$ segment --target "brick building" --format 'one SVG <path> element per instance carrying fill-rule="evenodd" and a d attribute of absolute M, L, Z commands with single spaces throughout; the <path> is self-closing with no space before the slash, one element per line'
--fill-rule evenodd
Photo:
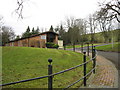
<path fill-rule="evenodd" d="M 11 41 L 6 44 L 6 46 L 12 46 L 27 47 L 35 47 L 46 48 L 46 44 L 47 42 L 51 42 L 55 44 L 58 44 L 58 34 L 54 32 L 50 31 L 46 31 L 48 32 L 45 32 L 35 35 L 29 37 L 23 38 L 16 40 Z"/>

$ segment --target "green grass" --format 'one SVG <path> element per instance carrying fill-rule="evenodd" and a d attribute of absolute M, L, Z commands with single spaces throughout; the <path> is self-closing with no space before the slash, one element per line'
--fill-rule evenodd
<path fill-rule="evenodd" d="M 114 43 L 114 44 L 112 49 L 112 44 L 107 45 L 103 46 L 96 47 L 97 50 L 107 51 L 120 52 L 120 43 Z"/>
<path fill-rule="evenodd" d="M 67 45 L 66 47 L 67 49 L 72 48 L 74 47 L 71 45 Z M 81 46 L 82 45 L 75 45 L 75 48 L 80 48 Z M 95 43 L 97 44 L 92 44 L 94 45 L 100 45 L 104 43 Z M 84 44 L 83 47 L 89 46 L 86 44 Z M 90 44 L 88 45 L 91 46 L 93 45 L 91 44 Z"/>
<path fill-rule="evenodd" d="M 58 71 L 64 70 L 77 65 L 81 64 L 83 61 L 83 54 L 78 53 L 70 51 L 59 50 L 53 49 L 33 48 L 29 47 L 3 47 L 2 50 L 2 73 L 3 83 L 15 82 L 16 81 L 33 78 L 47 75 L 48 73 L 48 59 L 51 58 L 53 59 L 52 66 L 53 64 L 53 73 L 60 72 Z M 73 70 L 56 76 L 54 76 L 53 83 L 53 87 L 56 88 L 63 88 L 70 84 L 79 79 L 83 76 L 83 66 Z M 43 79 L 32 81 L 16 84 L 15 85 L 5 86 L 5 88 L 47 88 L 47 83 L 48 78 L 44 78 L 46 79 Z M 92 63 L 91 61 L 88 65 L 87 63 L 87 73 L 92 67 Z M 73 86 L 73 88 L 78 87 L 80 86 L 81 82 Z"/>

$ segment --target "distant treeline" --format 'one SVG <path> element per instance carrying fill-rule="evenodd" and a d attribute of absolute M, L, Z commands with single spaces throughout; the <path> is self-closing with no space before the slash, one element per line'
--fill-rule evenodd
<path fill-rule="evenodd" d="M 107 32 L 103 32 L 95 33 L 94 36 L 94 41 L 92 42 L 99 43 L 109 43 L 113 41 L 115 42 L 119 42 L 120 40 L 120 29 L 116 29 L 118 30 L 112 30 Z M 86 37 L 87 41 L 91 41 L 91 34 L 87 34 Z M 103 36 L 103 33 L 106 33 L 106 37 Z"/>
<path fill-rule="evenodd" d="M 62 38 L 64 40 L 64 44 L 71 45 L 73 44 L 72 42 L 71 44 L 71 38 L 77 38 L 75 39 L 74 39 L 74 44 L 79 44 L 84 43 L 104 43 L 119 42 L 120 40 L 120 29 L 116 29 L 118 30 L 113 30 L 109 31 L 101 32 L 91 34 L 87 34 L 79 35 L 78 37 L 78 33 L 75 32 L 71 33 L 70 35 L 70 31 L 63 33 L 65 34 L 61 37 L 59 38 Z M 71 37 L 71 34 L 72 34 L 73 37 Z"/>

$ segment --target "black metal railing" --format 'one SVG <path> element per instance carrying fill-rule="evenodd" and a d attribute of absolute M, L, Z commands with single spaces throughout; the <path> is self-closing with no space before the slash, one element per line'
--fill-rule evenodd
<path fill-rule="evenodd" d="M 51 90 L 52 90 L 53 86 L 52 87 L 53 81 L 53 76 L 63 73 L 65 73 L 66 72 L 74 69 L 81 66 L 84 66 L 84 70 L 83 68 L 84 72 L 83 70 L 84 76 L 83 77 L 76 81 L 64 88 L 65 89 L 66 89 L 72 86 L 82 80 L 83 80 L 84 84 L 85 87 L 86 85 L 86 81 L 87 81 L 86 77 L 92 73 L 92 72 L 95 73 L 96 59 L 97 55 L 97 51 L 95 50 L 95 46 L 94 48 L 92 44 L 92 58 L 88 61 L 86 61 L 86 52 L 83 52 L 84 56 L 83 54 L 83 63 L 81 64 L 70 68 L 56 73 L 52 73 L 52 66 L 51 62 L 52 64 L 52 59 L 48 59 L 49 64 L 48 67 L 48 75 L 40 77 L 29 79 L 19 81 L 15 82 L 8 83 L 0 85 L 0 86 L 4 86 L 11 85 L 19 83 L 31 81 L 39 79 L 47 78 L 48 76 L 48 89 Z M 91 61 L 93 61 L 93 67 L 87 74 L 86 71 L 87 71 L 86 68 L 86 64 L 90 62 Z"/>

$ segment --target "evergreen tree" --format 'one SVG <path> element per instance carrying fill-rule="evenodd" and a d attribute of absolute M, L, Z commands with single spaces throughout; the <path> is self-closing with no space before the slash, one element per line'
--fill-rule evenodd
<path fill-rule="evenodd" d="M 30 27 L 28 26 L 29 27 L 25 30 L 27 31 L 22 34 L 22 38 L 28 37 L 31 36 Z"/>
<path fill-rule="evenodd" d="M 17 35 L 15 40 L 17 40 L 21 38 L 19 37 L 21 36 Z"/>
<path fill-rule="evenodd" d="M 40 30 L 38 26 L 36 30 L 35 29 L 35 34 L 39 34 L 40 32 Z"/>
<path fill-rule="evenodd" d="M 30 33 L 30 28 L 29 25 L 26 31 L 28 33 Z"/>
<path fill-rule="evenodd" d="M 53 27 L 52 24 L 49 30 L 49 31 L 53 31 Z"/>
<path fill-rule="evenodd" d="M 34 28 L 33 26 L 31 34 L 32 35 L 36 34 Z"/>

